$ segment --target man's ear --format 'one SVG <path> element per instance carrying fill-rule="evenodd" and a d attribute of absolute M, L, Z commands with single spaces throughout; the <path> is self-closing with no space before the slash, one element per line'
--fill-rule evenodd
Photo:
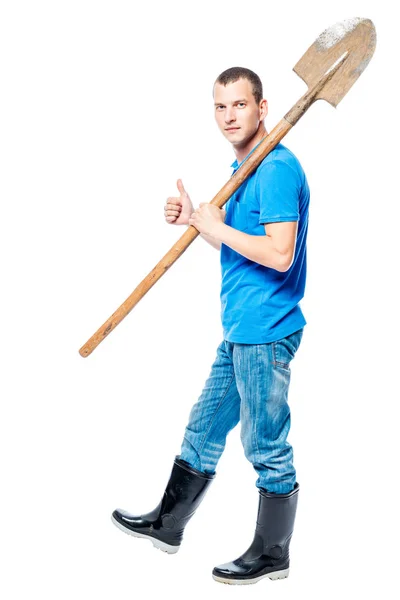
<path fill-rule="evenodd" d="M 263 99 L 260 103 L 259 107 L 260 113 L 260 120 L 264 120 L 268 113 L 268 103 L 266 99 Z"/>

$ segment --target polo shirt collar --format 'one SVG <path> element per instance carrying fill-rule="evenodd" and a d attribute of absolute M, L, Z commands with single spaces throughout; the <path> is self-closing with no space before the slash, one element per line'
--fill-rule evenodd
<path fill-rule="evenodd" d="M 233 174 L 239 167 L 254 151 L 259 145 L 264 138 L 248 153 L 248 155 L 240 162 L 242 163 L 238 163 L 237 159 L 231 164 L 231 168 L 235 169 L 234 170 L 232 174 L 233 176 Z"/>

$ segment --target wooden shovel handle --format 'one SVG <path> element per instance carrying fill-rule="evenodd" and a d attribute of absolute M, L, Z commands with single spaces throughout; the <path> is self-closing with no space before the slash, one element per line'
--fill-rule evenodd
<path fill-rule="evenodd" d="M 109 333 L 123 320 L 136 305 L 139 301 L 181 255 L 200 233 L 192 226 L 190 226 L 177 242 L 135 289 L 125 301 L 81 348 L 79 352 L 82 357 L 88 356 Z"/>
<path fill-rule="evenodd" d="M 195 227 L 189 226 L 187 230 L 169 251 L 142 281 L 125 301 L 82 347 L 79 352 L 82 357 L 89 356 L 99 344 L 129 313 L 139 301 L 183 253 L 199 234 Z M 210 203 L 222 208 L 247 177 L 251 174 L 270 151 L 276 146 L 292 127 L 292 126 L 284 117 L 273 130 L 267 135 L 213 199 Z"/>

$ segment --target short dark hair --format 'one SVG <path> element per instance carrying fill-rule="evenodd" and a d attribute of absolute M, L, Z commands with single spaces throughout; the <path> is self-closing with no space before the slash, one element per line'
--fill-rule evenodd
<path fill-rule="evenodd" d="M 229 83 L 233 83 L 242 78 L 248 80 L 252 85 L 252 92 L 254 97 L 257 104 L 259 104 L 263 98 L 263 92 L 262 83 L 258 75 L 254 72 L 249 69 L 242 67 L 232 67 L 222 72 L 217 78 L 214 84 L 219 83 L 225 86 Z"/>

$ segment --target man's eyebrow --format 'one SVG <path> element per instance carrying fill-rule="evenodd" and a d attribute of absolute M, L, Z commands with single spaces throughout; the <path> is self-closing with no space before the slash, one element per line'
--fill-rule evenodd
<path fill-rule="evenodd" d="M 247 99 L 239 99 L 237 100 L 236 100 L 232 103 L 234 104 L 243 102 L 247 102 Z M 223 105 L 223 103 L 221 102 L 215 102 L 214 105 L 216 106 Z"/>

